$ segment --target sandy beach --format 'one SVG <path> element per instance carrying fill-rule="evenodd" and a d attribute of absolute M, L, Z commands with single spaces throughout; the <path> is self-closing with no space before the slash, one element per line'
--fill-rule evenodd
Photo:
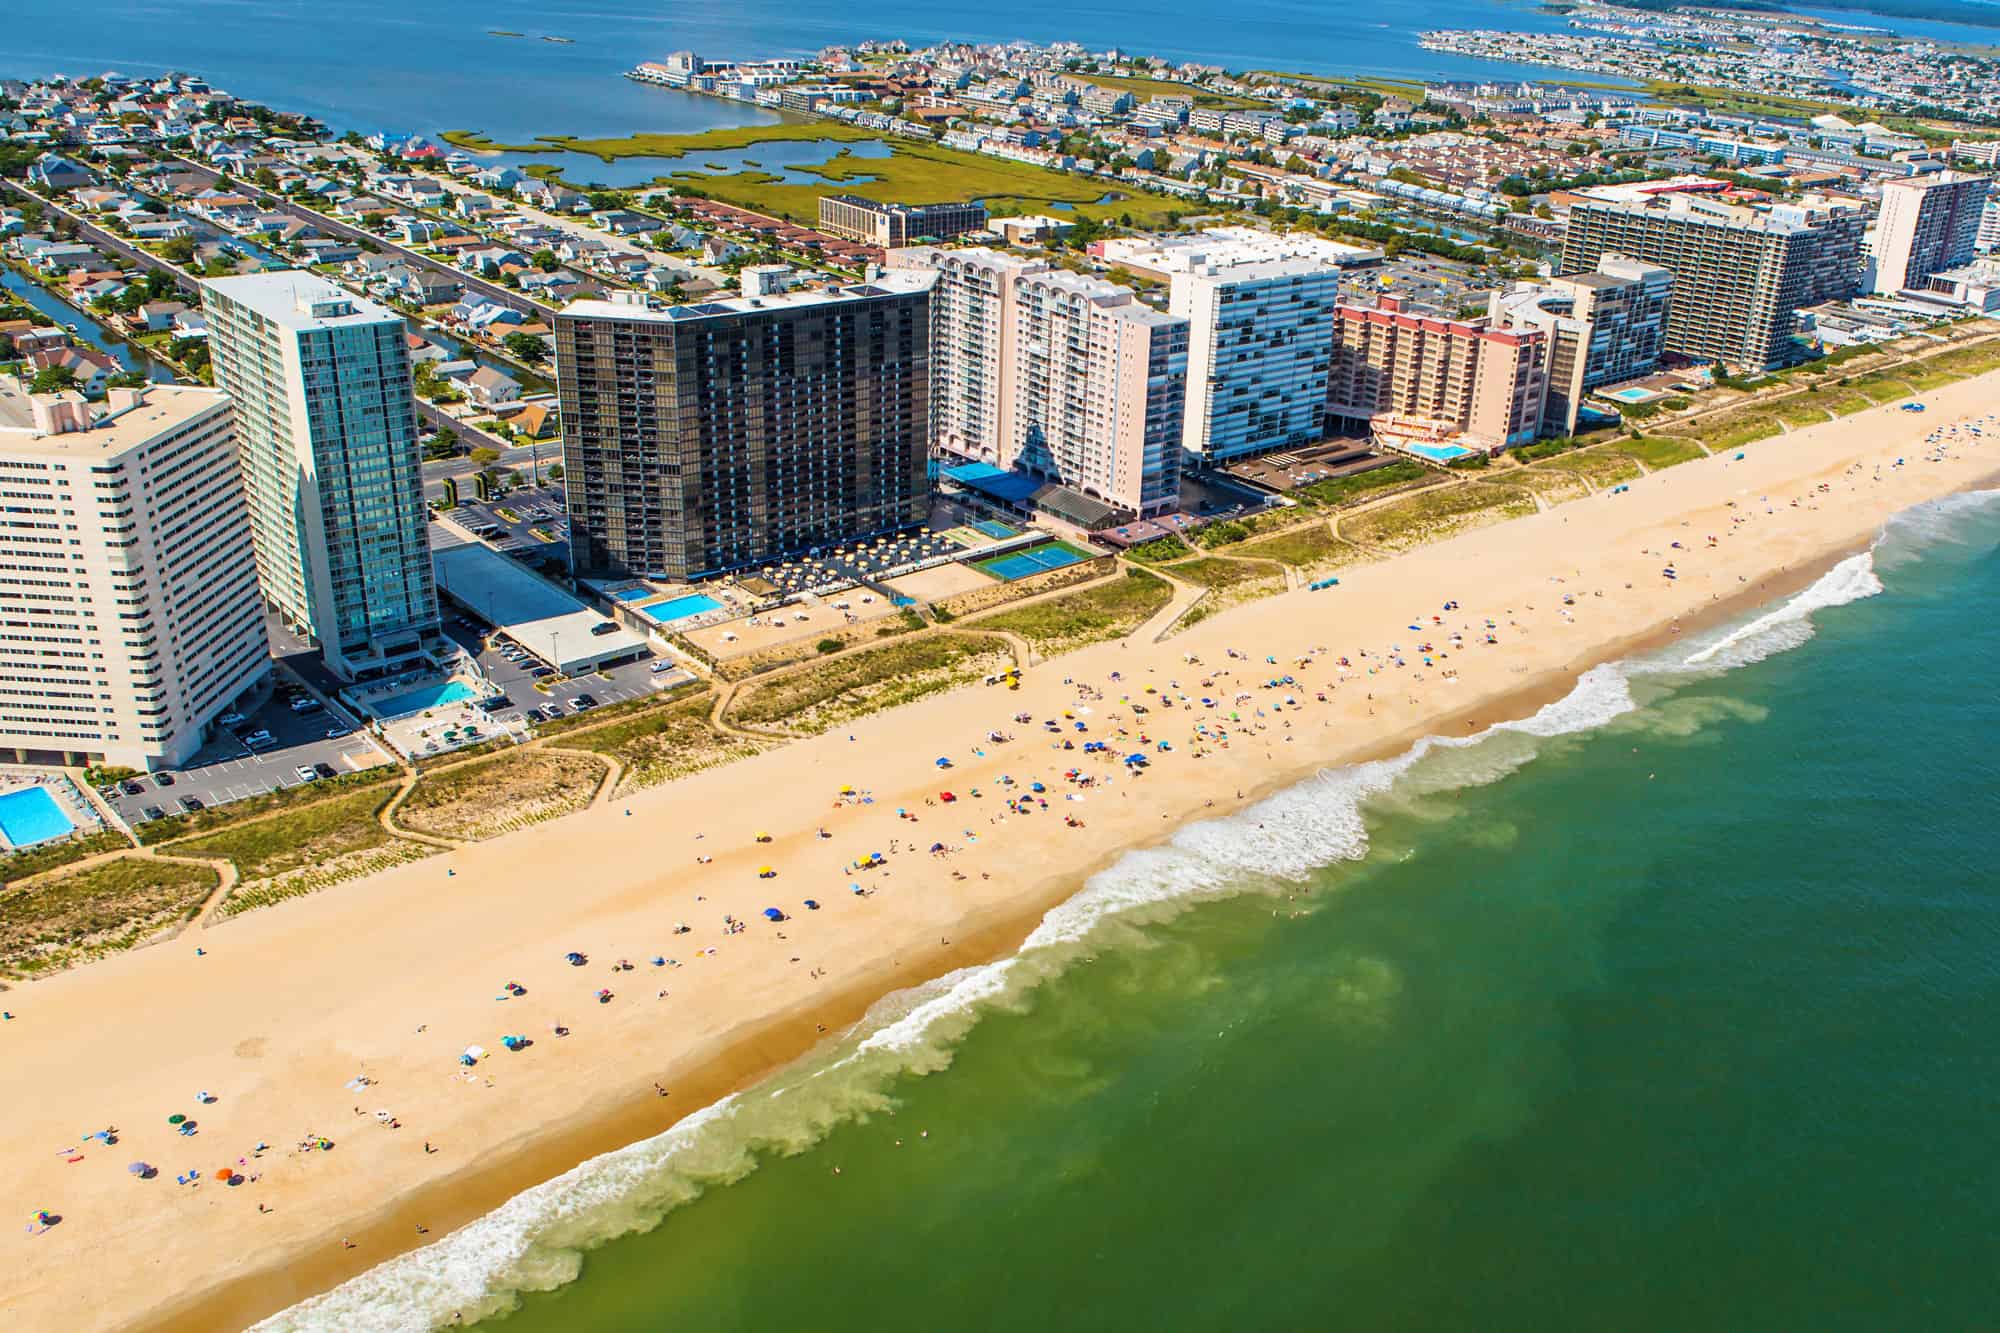
<path fill-rule="evenodd" d="M 1340 586 L 1253 601 L 1164 640 L 1105 644 L 1032 667 L 1018 691 L 976 685 L 569 817 L 392 870 L 5 992 L 0 1044 L 12 1094 L 0 1110 L 6 1200 L 16 1219 L 0 1310 L 14 1328 L 238 1328 L 451 1230 L 586 1157 L 654 1133 L 812 1048 L 888 991 L 1008 952 L 1094 869 L 1197 818 L 1225 812 L 1325 767 L 1398 751 L 1423 734 L 1466 735 L 1559 698 L 1585 669 L 1798 589 L 1914 503 L 1985 484 L 2000 470 L 2000 374 L 1925 393 L 1922 416 L 1884 406 L 1638 479 L 1623 489 L 1340 572 Z M 22 1229 L 42 1209 L 62 1220 Z"/>

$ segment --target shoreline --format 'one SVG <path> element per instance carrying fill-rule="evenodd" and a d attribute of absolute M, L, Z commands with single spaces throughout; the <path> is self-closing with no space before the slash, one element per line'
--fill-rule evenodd
<path fill-rule="evenodd" d="M 408 1241 L 419 1218 L 439 1223 L 431 1230 L 447 1234 L 589 1159 L 665 1133 L 696 1111 L 762 1083 L 847 1032 L 885 998 L 960 968 L 993 962 L 1015 953 L 1047 912 L 1077 894 L 1088 879 L 1133 852 L 1169 840 L 1181 823 L 1152 841 L 1111 850 L 1060 888 L 1043 884 L 995 919 L 971 924 L 967 938 L 856 982 L 814 1007 L 818 1018 L 837 1015 L 824 1034 L 789 1029 L 802 1018 L 796 1011 L 772 1015 L 720 1050 L 692 1055 L 685 1071 L 669 1067 L 677 1098 L 689 1094 L 668 1116 L 653 1093 L 635 1089 L 587 1124 L 563 1127 L 496 1147 L 484 1164 L 417 1187 L 388 1201 L 363 1224 L 326 1229 L 321 1244 L 336 1247 L 342 1236 L 387 1245 L 393 1258 L 423 1247 Z M 1331 761 L 1285 771 L 1186 822 L 1232 815 L 1321 772 L 1400 756 L 1428 736 L 1484 734 L 1497 724 L 1524 719 L 1569 694 L 1585 672 L 1599 665 L 1631 659 L 1667 647 L 1682 632 L 1699 633 L 1784 601 L 1813 584 L 1837 563 L 1872 546 L 1872 538 L 1787 568 L 1694 616 L 1663 622 L 1504 694 L 1471 701 L 1453 713 Z M 246 1327 L 386 1261 L 345 1262 L 347 1253 L 329 1248 L 316 1259 L 288 1265 L 288 1294 L 274 1295 L 274 1273 L 255 1270 L 132 1326 L 141 1333 L 202 1333 L 218 1327 Z M 1475 714 L 1486 715 L 1478 732 L 1457 730 Z M 1963 490 L 2000 485 L 1999 471 Z"/>
<path fill-rule="evenodd" d="M 10 1198 L 72 1215 L 22 1254 L 26 1277 L 0 1303 L 29 1326 L 60 1311 L 77 1327 L 215 1328 L 266 1315 L 430 1241 L 519 1193 L 597 1153 L 651 1137 L 731 1090 L 754 1084 L 840 1033 L 886 993 L 1013 952 L 1048 910 L 1123 855 L 1329 769 L 1402 753 L 1424 735 L 1461 735 L 1529 714 L 1571 690 L 1580 674 L 1787 597 L 1875 538 L 1888 517 L 1927 500 L 1993 483 L 1992 376 L 1926 393 L 1934 412 L 1919 424 L 1883 406 L 1635 481 L 1629 494 L 1592 497 L 1343 571 L 1338 592 L 1291 592 L 1236 607 L 1161 644 L 1108 642 L 1035 666 L 1018 695 L 971 686 L 630 797 L 630 806 L 583 812 L 237 919 L 213 934 L 201 963 L 182 940 L 26 985 L 6 1034 L 11 1068 L 39 1095 L 0 1111 L 20 1168 Z M 1040 732 L 976 760 L 966 754 L 1002 710 L 1046 717 L 1077 703 L 1070 682 L 1130 676 L 1093 703 L 1117 723 L 1117 690 L 1238 666 L 1222 654 L 1237 644 L 1259 652 L 1377 648 L 1369 676 L 1343 674 L 1318 705 L 1309 694 L 1332 662 L 1298 668 L 1301 702 L 1263 722 L 1227 723 L 1235 748 L 1190 747 L 1089 794 L 1087 835 L 1038 819 L 1025 834 L 987 803 L 922 809 L 941 781 L 927 756 L 956 754 L 960 792 L 1006 769 L 1053 778 Z M 607 1008 L 582 1002 L 561 950 L 644 957 L 678 913 L 701 923 L 698 949 L 722 907 L 743 914 L 818 891 L 831 909 L 726 938 L 682 973 L 630 973 L 620 990 L 673 978 L 671 1003 L 633 993 Z M 1447 596 L 1469 600 L 1461 616 L 1500 618 L 1501 647 L 1452 646 L 1448 672 L 1392 670 L 1378 650 Z M 868 899 L 840 895 L 828 857 L 955 834 L 888 822 L 899 800 L 936 825 L 994 819 L 945 858 L 896 857 Z M 245 1190 L 174 1191 L 183 1157 L 208 1171 L 253 1135 L 281 1145 L 300 1123 L 339 1130 L 340 1152 L 259 1158 L 266 1180 Z M 498 1021 L 528 1033 L 556 1014 L 576 1035 L 484 1064 L 484 1089 L 449 1066 L 466 1039 L 497 1043 Z M 1920 454 L 1925 433 L 1978 417 L 1990 433 L 1941 461 L 1890 470 L 1897 453 Z M 195 1148 L 176 1147 L 159 1121 L 197 1086 L 220 1089 Z M 348 1117 L 340 1085 L 361 1070 L 377 1082 L 365 1095 L 411 1123 L 400 1136 Z M 71 1166 L 47 1149 L 107 1119 L 133 1142 Z M 1706 531 L 1730 536 L 1684 555 L 1678 582 L 1659 580 L 1659 546 Z M 99 1157 L 157 1159 L 169 1180 L 134 1185 Z M 85 1256 L 103 1269 L 86 1309 L 59 1282 Z M 1182 737 L 1183 717 L 1218 722 L 1189 705 L 1134 724 Z M 491 992 L 500 977 L 521 976 L 535 994 L 498 1012 Z M 841 781 L 875 792 L 874 807 L 824 802 Z M 63 1032 L 102 1032 L 82 1061 Z M 687 865 L 705 833 L 714 864 Z M 772 887 L 751 873 L 760 860 L 779 869 Z M 414 1154 L 425 1135 L 445 1144 L 438 1156 Z M 779 830 L 771 847 L 751 844 L 756 827 Z M 815 823 L 844 830 L 823 847 Z M 1551 582 L 1575 592 L 1574 615 Z"/>

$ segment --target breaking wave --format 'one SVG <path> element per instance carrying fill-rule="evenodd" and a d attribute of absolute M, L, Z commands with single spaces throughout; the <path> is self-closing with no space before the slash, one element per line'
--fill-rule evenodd
<path fill-rule="evenodd" d="M 1812 638 L 1814 614 L 1883 592 L 1875 554 L 1899 563 L 1937 541 L 1966 541 L 1965 516 L 1989 513 L 2000 492 L 1983 492 L 1920 506 L 1887 525 L 1873 550 L 1841 561 L 1815 583 L 1774 609 L 1636 661 L 1602 665 L 1583 674 L 1569 693 L 1529 716 L 1469 737 L 1428 737 L 1398 757 L 1326 771 L 1237 813 L 1188 825 L 1161 846 L 1133 851 L 1090 879 L 1076 895 L 1050 911 L 1016 953 L 992 963 L 959 970 L 884 999 L 841 1041 L 655 1136 L 586 1161 L 421 1250 L 395 1259 L 258 1324 L 261 1333 L 323 1333 L 360 1327 L 399 1333 L 421 1333 L 459 1316 L 467 1323 L 511 1309 L 523 1293 L 550 1290 L 576 1278 L 585 1251 L 612 1238 L 648 1230 L 675 1208 L 753 1171 L 762 1155 L 803 1153 L 840 1124 L 894 1107 L 889 1090 L 897 1077 L 945 1069 L 959 1041 L 987 1012 L 1017 1010 L 1031 993 L 1081 955 L 1142 940 L 1144 929 L 1208 900 L 1278 888 L 1333 863 L 1368 854 L 1367 806 L 1387 796 L 1415 797 L 1498 781 L 1532 760 L 1552 740 L 1594 731 L 1669 694 L 1676 684 L 1708 679 L 1800 646 Z M 1261 832 L 1266 823 L 1283 827 L 1281 839 Z"/>

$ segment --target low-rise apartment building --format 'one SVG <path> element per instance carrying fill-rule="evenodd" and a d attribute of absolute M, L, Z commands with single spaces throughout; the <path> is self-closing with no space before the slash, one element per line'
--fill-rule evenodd
<path fill-rule="evenodd" d="M 1546 390 L 1547 334 L 1539 330 L 1511 330 L 1406 311 L 1399 299 L 1382 295 L 1373 306 L 1341 305 L 1326 411 L 1334 426 L 1365 427 L 1375 436 L 1391 444 L 1456 443 L 1489 450 L 1530 442 L 1539 434 Z"/>

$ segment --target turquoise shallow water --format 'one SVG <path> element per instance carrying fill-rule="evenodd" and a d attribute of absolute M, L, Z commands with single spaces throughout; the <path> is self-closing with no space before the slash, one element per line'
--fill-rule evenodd
<path fill-rule="evenodd" d="M 1016 959 L 960 974 L 886 1007 L 849 1042 L 655 1141 L 602 1158 L 444 1242 L 272 1322 L 282 1328 L 421 1328 L 456 1311 L 499 1313 L 508 1332 L 704 1329 L 1410 1329 L 1967 1328 L 1991 1326 L 2000 1170 L 1990 1137 L 2000 1077 L 1992 1026 L 2000 1012 L 1997 706 L 1986 679 L 2000 643 L 2000 505 L 1989 495 L 1920 510 L 1790 605 L 1652 660 L 1590 672 L 1572 697 L 1498 736 L 1326 777 L 1119 863 L 1051 917 Z"/>

